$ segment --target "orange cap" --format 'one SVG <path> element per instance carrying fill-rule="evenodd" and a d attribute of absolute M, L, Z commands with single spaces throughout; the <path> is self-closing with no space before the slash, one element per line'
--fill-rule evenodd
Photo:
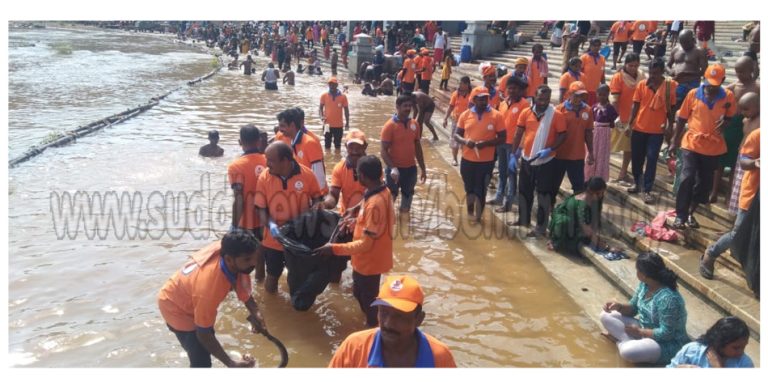
<path fill-rule="evenodd" d="M 587 92 L 586 88 L 583 82 L 579 81 L 573 81 L 569 86 L 569 92 L 576 94 L 586 94 Z"/>
<path fill-rule="evenodd" d="M 423 292 L 418 282 L 413 277 L 402 275 L 388 276 L 380 288 L 379 294 L 377 298 L 370 306 L 389 306 L 404 312 L 412 312 L 418 305 L 422 305 L 424 297 Z"/>
<path fill-rule="evenodd" d="M 470 101 L 475 98 L 473 97 L 479 96 L 490 96 L 490 94 L 489 90 L 485 87 L 476 87 L 471 90 L 470 97 L 469 96 Z"/>
<path fill-rule="evenodd" d="M 328 81 L 329 84 L 332 83 L 338 84 L 338 81 L 336 77 L 330 77 Z"/>
<path fill-rule="evenodd" d="M 483 77 L 496 74 L 496 68 L 492 65 L 484 68 L 482 72 Z"/>
<path fill-rule="evenodd" d="M 527 65 L 529 64 L 529 60 L 528 59 L 524 57 L 520 57 L 515 61 L 515 65 Z"/>
<path fill-rule="evenodd" d="M 345 138 L 346 144 L 353 143 L 357 143 L 364 146 L 366 143 L 366 138 L 364 132 L 358 129 L 354 128 L 348 131 Z"/>
<path fill-rule="evenodd" d="M 413 55 L 417 53 L 416 50 L 412 49 L 408 49 L 410 50 L 407 50 L 406 54 L 409 55 Z"/>
<path fill-rule="evenodd" d="M 705 78 L 710 85 L 715 86 L 719 86 L 723 83 L 725 76 L 725 68 L 720 64 L 713 64 L 708 66 L 704 75 Z"/>
<path fill-rule="evenodd" d="M 420 50 L 420 54 L 429 54 L 429 49 L 425 47 L 422 47 Z"/>

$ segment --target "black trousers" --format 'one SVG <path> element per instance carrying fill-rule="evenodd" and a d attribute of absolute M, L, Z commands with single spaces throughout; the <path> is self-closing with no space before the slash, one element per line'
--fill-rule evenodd
<path fill-rule="evenodd" d="M 467 195 L 472 194 L 477 197 L 480 206 L 480 210 L 475 212 L 478 217 L 484 209 L 486 194 L 493 171 L 495 161 L 483 162 L 474 162 L 461 158 L 460 171 L 464 186 L 464 190 Z"/>
<path fill-rule="evenodd" d="M 518 199 L 520 219 L 518 220 L 524 225 L 530 225 L 534 191 L 536 192 L 538 204 L 537 213 L 537 228 L 541 233 L 546 229 L 550 212 L 551 212 L 557 191 L 555 187 L 555 163 L 553 159 L 543 165 L 535 166 L 531 166 L 527 160 L 523 159 L 519 176 L 519 195 Z"/>
<path fill-rule="evenodd" d="M 333 144 L 336 149 L 340 149 L 343 132 L 344 131 L 343 127 L 331 127 L 324 133 L 324 141 L 326 150 L 331 148 L 331 141 Z"/>
<path fill-rule="evenodd" d="M 680 158 L 676 159 L 684 161 L 680 176 L 680 183 L 676 200 L 676 209 L 677 217 L 684 221 L 688 219 L 690 207 L 694 201 L 700 204 L 708 204 L 709 196 L 712 188 L 714 173 L 719 164 L 719 156 L 710 156 L 699 154 L 689 150 L 681 149 Z"/>
<path fill-rule="evenodd" d="M 180 331 L 173 328 L 169 325 L 166 326 L 175 334 L 182 347 L 187 353 L 190 363 L 190 368 L 208 368 L 212 367 L 211 353 L 202 345 L 197 338 L 196 331 Z"/>
<path fill-rule="evenodd" d="M 378 310 L 376 307 L 371 307 L 371 305 L 375 300 L 378 295 L 381 275 L 380 274 L 372 275 L 363 275 L 353 270 L 353 293 L 366 317 L 366 324 L 370 327 L 374 327 L 378 325 L 378 320 L 377 316 Z"/>

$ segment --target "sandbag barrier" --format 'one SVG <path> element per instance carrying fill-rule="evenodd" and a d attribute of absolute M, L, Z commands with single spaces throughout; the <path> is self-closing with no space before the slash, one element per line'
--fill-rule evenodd
<path fill-rule="evenodd" d="M 159 104 L 159 101 L 167 97 L 171 94 L 183 88 L 182 85 L 162 95 L 151 98 L 149 102 L 132 109 L 92 122 L 88 124 L 66 132 L 60 133 L 52 138 L 46 139 L 43 144 L 33 146 L 20 156 L 9 161 L 9 168 L 12 168 L 23 162 L 43 153 L 47 149 L 53 147 L 57 147 L 74 142 L 79 138 L 90 134 L 105 128 L 121 123 L 142 113 L 150 109 Z M 192 86 L 210 78 L 220 71 L 224 65 L 219 58 L 217 68 L 207 74 L 187 82 L 187 86 Z"/>

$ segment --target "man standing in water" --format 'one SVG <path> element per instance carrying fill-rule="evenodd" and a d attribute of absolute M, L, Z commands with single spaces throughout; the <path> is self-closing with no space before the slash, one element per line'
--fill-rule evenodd
<path fill-rule="evenodd" d="M 223 156 L 224 149 L 218 146 L 219 138 L 219 132 L 216 130 L 210 130 L 208 133 L 208 138 L 210 143 L 201 147 L 199 151 L 199 155 L 205 157 L 219 157 Z"/>
<path fill-rule="evenodd" d="M 262 75 L 262 79 L 265 83 L 265 90 L 278 90 L 277 81 L 280 77 L 279 74 L 279 70 L 274 67 L 274 63 L 270 62 L 267 69 L 265 69 Z"/>
<path fill-rule="evenodd" d="M 272 236 L 279 226 L 309 210 L 312 205 L 321 200 L 322 195 L 314 174 L 307 168 L 301 165 L 295 160 L 293 151 L 289 145 L 279 140 L 269 145 L 265 151 L 268 170 L 263 172 L 258 179 L 255 203 L 259 219 L 269 229 L 265 229 L 262 245 L 266 264 L 266 271 L 265 290 L 269 293 L 276 293 L 279 279 L 285 266 L 284 247 Z"/>
<path fill-rule="evenodd" d="M 389 276 L 381 286 L 378 296 L 372 305 L 378 308 L 378 328 L 369 329 L 351 334 L 343 341 L 330 362 L 329 367 L 334 368 L 397 367 L 457 367 L 449 348 L 440 341 L 418 329 L 425 317 L 423 309 L 424 295 L 419 283 L 410 276 Z"/>
<path fill-rule="evenodd" d="M 275 141 L 281 141 L 289 145 L 293 151 L 295 160 L 300 164 L 310 169 L 315 176 L 322 193 L 327 193 L 326 176 L 323 153 L 321 146 L 315 135 L 311 134 L 304 126 L 304 118 L 303 111 L 299 108 L 290 108 L 281 112 L 277 115 L 279 132 L 275 136 Z"/>
<path fill-rule="evenodd" d="M 233 191 L 234 199 L 232 210 L 232 220 L 230 232 L 240 229 L 248 230 L 260 241 L 263 237 L 263 224 L 258 219 L 254 204 L 254 199 L 258 177 L 266 168 L 266 161 L 263 151 L 266 144 L 259 129 L 251 124 L 249 124 L 240 128 L 239 144 L 243 150 L 243 154 L 228 165 L 227 169 L 229 182 Z M 259 253 L 255 276 L 256 281 L 264 280 L 265 275 L 265 265 L 263 255 Z"/>
<path fill-rule="evenodd" d="M 244 71 L 243 74 L 250 76 L 252 72 L 252 67 L 254 63 L 254 62 L 250 54 L 247 56 L 246 60 L 241 63 L 240 64 L 241 67 L 244 67 Z"/>
<path fill-rule="evenodd" d="M 381 132 L 381 156 L 386 166 L 386 181 L 394 200 L 398 194 L 398 188 L 402 193 L 400 212 L 409 212 L 411 205 L 417 180 L 417 174 L 416 161 L 421 169 L 420 179 L 422 183 L 426 182 L 426 169 L 420 139 L 420 127 L 418 123 L 409 117 L 413 106 L 413 98 L 411 94 L 402 94 L 396 98 L 396 113 L 385 124 Z"/>
<path fill-rule="evenodd" d="M 328 81 L 328 92 L 322 94 L 320 98 L 319 109 L 319 113 L 323 122 L 328 124 L 330 130 L 325 132 L 324 136 L 325 142 L 325 149 L 330 150 L 332 141 L 336 150 L 340 150 L 343 133 L 344 129 L 349 129 L 349 106 L 347 97 L 338 90 L 338 81 L 335 77 L 331 77 Z M 342 110 L 343 112 L 344 120 L 342 120 Z"/>
<path fill-rule="evenodd" d="M 212 367 L 211 354 L 228 367 L 254 367 L 255 361 L 248 355 L 244 355 L 242 360 L 235 361 L 224 350 L 215 336 L 214 329 L 218 308 L 231 290 L 235 291 L 239 300 L 243 302 L 250 314 L 247 319 L 251 324 L 251 332 L 264 332 L 267 328 L 251 293 L 250 274 L 256 265 L 258 243 L 248 231 L 237 231 L 225 234 L 222 240 L 208 245 L 193 255 L 189 261 L 167 281 L 158 294 L 158 305 L 162 316 L 168 327 L 176 336 L 189 358 L 191 367 Z"/>
<path fill-rule="evenodd" d="M 434 112 L 436 106 L 433 98 L 421 90 L 418 90 L 412 93 L 414 100 L 414 104 L 416 111 L 414 117 L 422 128 L 426 125 L 433 135 L 432 141 L 437 141 L 438 139 L 435 129 L 431 122 L 431 118 Z M 419 137 L 421 139 L 421 132 Z"/>

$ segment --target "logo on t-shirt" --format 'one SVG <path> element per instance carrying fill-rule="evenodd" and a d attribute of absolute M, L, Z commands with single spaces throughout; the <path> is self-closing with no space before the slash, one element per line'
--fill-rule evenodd
<path fill-rule="evenodd" d="M 582 119 L 586 121 L 587 120 L 589 119 L 589 114 L 587 112 L 583 112 L 581 115 Z"/>
<path fill-rule="evenodd" d="M 515 106 L 512 110 L 511 109 L 512 113 L 518 113 L 519 109 L 516 107 Z"/>
<path fill-rule="evenodd" d="M 488 130 L 493 130 L 494 128 L 495 127 L 491 124 L 490 123 L 487 127 Z"/>
<path fill-rule="evenodd" d="M 641 31 L 645 31 L 646 29 L 646 25 L 644 24 L 640 24 L 638 28 Z"/>
<path fill-rule="evenodd" d="M 297 154 L 299 158 L 303 159 L 304 156 L 303 151 L 299 150 Z"/>
<path fill-rule="evenodd" d="M 264 170 L 264 166 L 260 165 L 257 165 L 255 168 L 255 175 L 258 177 Z"/>
<path fill-rule="evenodd" d="M 416 128 L 416 124 L 412 122 L 410 125 L 411 130 L 414 130 L 415 132 Z"/>
<path fill-rule="evenodd" d="M 339 103 L 336 105 L 340 108 L 342 108 L 342 104 L 340 103 Z"/>
<path fill-rule="evenodd" d="M 299 191 L 303 190 L 304 186 L 303 182 L 301 181 L 297 181 L 295 184 L 296 191 L 297 190 Z"/>
<path fill-rule="evenodd" d="M 198 266 L 196 262 L 195 264 L 194 262 L 190 264 L 182 269 L 182 274 L 184 275 L 188 275 L 194 271 L 197 267 Z"/>
<path fill-rule="evenodd" d="M 402 282 L 399 280 L 395 280 L 391 283 L 390 288 L 393 292 L 398 292 L 402 290 L 403 286 Z"/>

